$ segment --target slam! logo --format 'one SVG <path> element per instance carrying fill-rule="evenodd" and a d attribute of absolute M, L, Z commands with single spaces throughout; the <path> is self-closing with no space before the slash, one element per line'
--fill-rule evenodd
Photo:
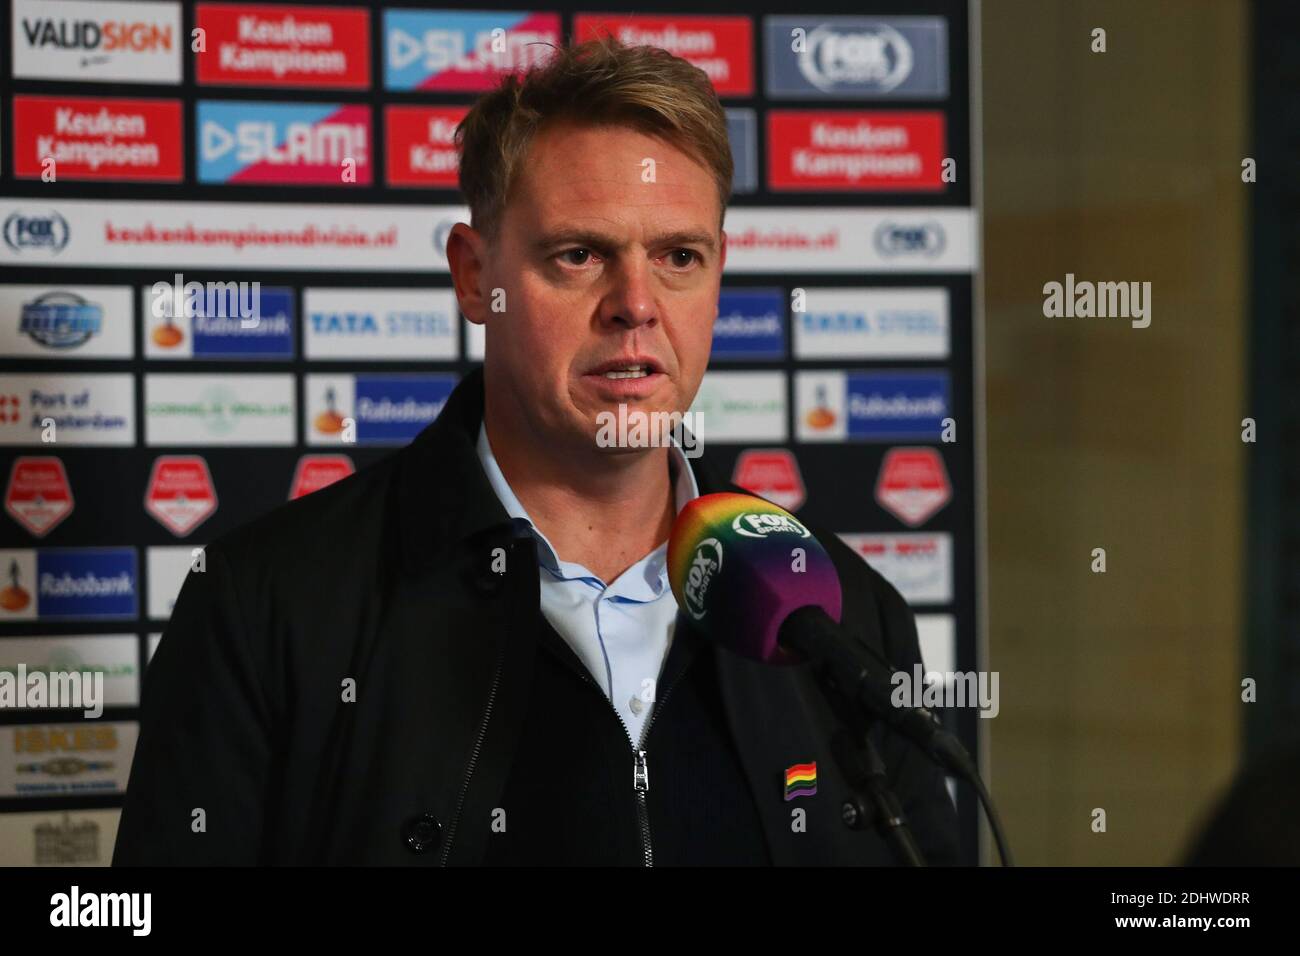
<path fill-rule="evenodd" d="M 559 14 L 522 12 L 492 13 L 450 11 L 410 11 L 389 9 L 384 12 L 385 52 L 384 79 L 387 90 L 458 91 L 485 91 L 506 74 L 525 71 L 546 62 L 562 42 Z"/>
<path fill-rule="evenodd" d="M 216 101 L 199 101 L 197 106 L 198 178 L 201 183 L 272 183 L 306 185 L 369 185 L 372 181 L 371 142 L 371 115 L 369 106 L 339 104 L 259 103 Z"/>

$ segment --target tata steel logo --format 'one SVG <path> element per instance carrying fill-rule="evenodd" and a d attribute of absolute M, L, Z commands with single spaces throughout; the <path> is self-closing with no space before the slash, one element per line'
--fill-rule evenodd
<path fill-rule="evenodd" d="M 43 250 L 58 254 L 67 244 L 69 237 L 69 228 L 65 219 L 56 212 L 52 211 L 43 215 L 14 212 L 5 220 L 3 230 L 5 244 L 18 253 Z"/>
<path fill-rule="evenodd" d="M 744 513 L 734 518 L 732 526 L 733 530 L 743 536 L 753 538 L 766 538 L 772 535 L 790 533 L 802 538 L 808 538 L 811 532 L 791 515 L 775 513 Z"/>
<path fill-rule="evenodd" d="M 874 243 L 877 250 L 882 256 L 891 257 L 902 255 L 918 255 L 928 258 L 938 257 L 946 248 L 946 236 L 941 225 L 937 221 L 917 224 L 901 224 L 893 222 L 884 222 L 874 232 Z"/>
<path fill-rule="evenodd" d="M 708 589 L 713 579 L 722 568 L 723 558 L 722 544 L 715 538 L 708 538 L 701 542 L 697 547 L 689 568 L 683 590 L 683 595 L 688 613 L 697 621 L 702 619 L 706 612 L 706 598 Z"/>
<path fill-rule="evenodd" d="M 807 81 L 823 91 L 830 92 L 839 84 L 866 84 L 883 93 L 892 90 L 909 77 L 913 66 L 913 53 L 911 45 L 898 31 L 884 24 L 875 24 L 865 29 L 851 32 L 838 30 L 828 25 L 818 26 L 807 35 L 805 51 L 798 58 L 799 70 Z"/>

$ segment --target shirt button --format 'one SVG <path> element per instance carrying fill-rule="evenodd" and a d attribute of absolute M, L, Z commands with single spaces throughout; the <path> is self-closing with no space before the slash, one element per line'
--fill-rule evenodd
<path fill-rule="evenodd" d="M 629 705 L 632 713 L 638 715 L 642 712 L 644 705 L 643 701 L 637 696 L 633 696 L 630 701 Z"/>

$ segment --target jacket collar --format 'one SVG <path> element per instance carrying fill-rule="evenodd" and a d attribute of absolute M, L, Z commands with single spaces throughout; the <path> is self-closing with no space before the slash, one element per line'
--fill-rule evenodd
<path fill-rule="evenodd" d="M 507 536 L 513 534 L 511 519 L 490 485 L 475 448 L 484 408 L 484 378 L 482 368 L 477 366 L 458 383 L 436 419 L 404 450 L 397 483 L 397 520 L 405 565 L 410 572 L 418 572 L 460 542 L 494 532 Z M 731 489 L 716 478 L 704 455 L 690 461 L 700 495 Z"/>

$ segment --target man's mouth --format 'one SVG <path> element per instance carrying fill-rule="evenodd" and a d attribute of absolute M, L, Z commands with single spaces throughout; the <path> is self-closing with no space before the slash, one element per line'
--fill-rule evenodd
<path fill-rule="evenodd" d="M 635 355 L 624 358 L 613 359 L 590 368 L 587 375 L 614 381 L 636 380 L 646 378 L 661 373 L 662 369 L 652 357 Z"/>
<path fill-rule="evenodd" d="M 642 365 L 636 365 L 618 369 L 610 370 L 603 373 L 605 378 L 614 380 L 642 378 L 650 374 L 650 370 L 648 366 Z"/>

